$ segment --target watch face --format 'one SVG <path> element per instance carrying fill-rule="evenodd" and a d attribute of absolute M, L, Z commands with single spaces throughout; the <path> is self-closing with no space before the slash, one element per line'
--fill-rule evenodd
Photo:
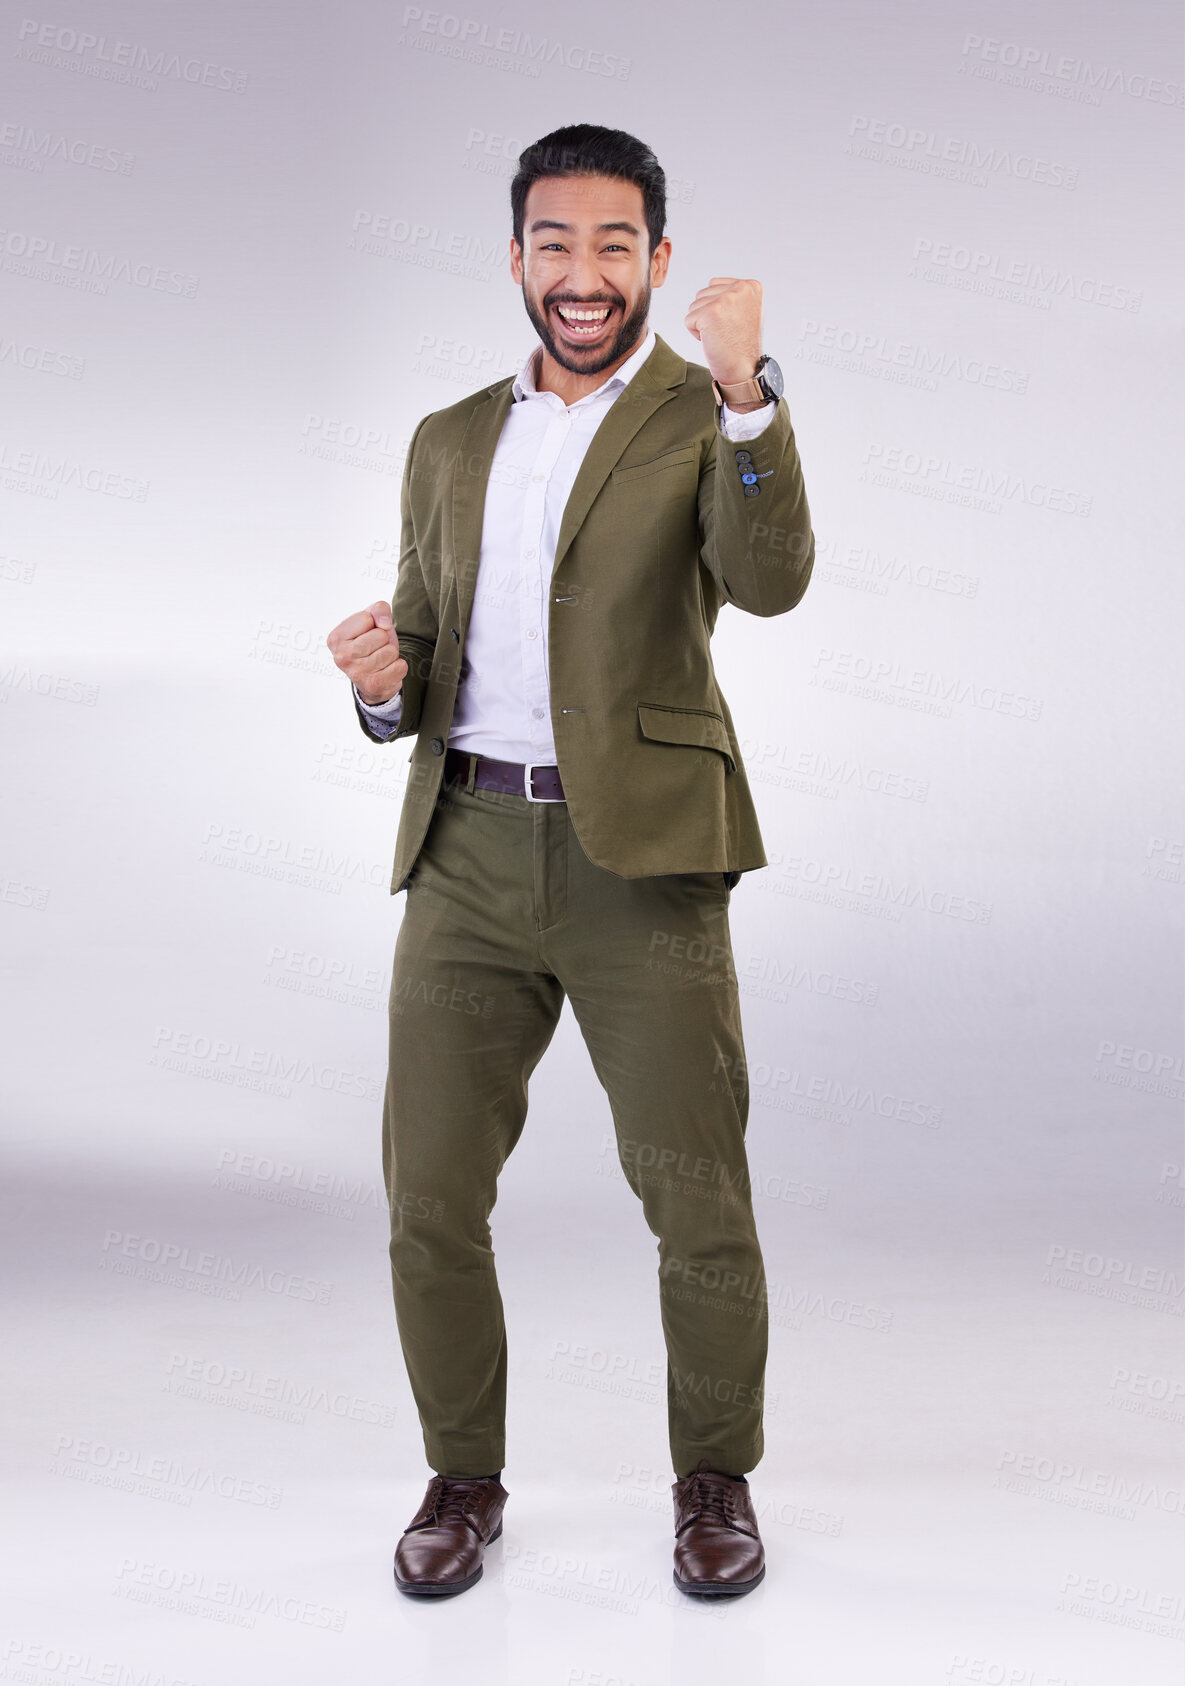
<path fill-rule="evenodd" d="M 775 399 L 780 399 L 784 391 L 784 379 L 779 364 L 771 357 L 766 357 L 760 367 L 759 372 L 759 377 L 774 395 Z"/>

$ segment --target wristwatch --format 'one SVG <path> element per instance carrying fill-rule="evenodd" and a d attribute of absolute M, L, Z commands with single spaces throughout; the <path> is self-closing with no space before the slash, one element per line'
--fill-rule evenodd
<path fill-rule="evenodd" d="M 745 382 L 722 384 L 713 379 L 712 386 L 718 403 L 739 404 L 778 401 L 784 390 L 784 380 L 780 367 L 772 357 L 766 354 L 760 358 L 753 377 Z"/>

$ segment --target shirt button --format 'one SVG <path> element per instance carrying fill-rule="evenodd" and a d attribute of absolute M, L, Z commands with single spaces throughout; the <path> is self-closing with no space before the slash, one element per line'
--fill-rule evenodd
<path fill-rule="evenodd" d="M 531 711 L 533 718 L 540 719 L 544 717 L 544 710 L 540 708 L 533 708 Z"/>
<path fill-rule="evenodd" d="M 535 548 L 531 547 L 523 551 L 524 559 L 530 560 L 534 559 L 537 553 Z"/>
<path fill-rule="evenodd" d="M 536 629 L 529 629 L 526 636 L 530 639 L 534 639 L 538 637 L 538 633 Z"/>
<path fill-rule="evenodd" d="M 538 485 L 543 483 L 545 477 L 540 474 L 536 474 L 531 477 L 531 484 Z"/>

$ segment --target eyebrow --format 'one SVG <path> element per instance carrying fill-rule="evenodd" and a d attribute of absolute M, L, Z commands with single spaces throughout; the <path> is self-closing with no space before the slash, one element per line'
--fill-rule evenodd
<path fill-rule="evenodd" d="M 625 221 L 615 221 L 598 224 L 593 232 L 600 233 L 614 231 L 624 232 L 635 236 L 639 236 L 639 229 L 634 225 Z M 574 232 L 573 226 L 565 223 L 549 219 L 540 219 L 530 224 L 530 232 L 535 233 L 542 230 L 551 229 L 567 233 Z"/>

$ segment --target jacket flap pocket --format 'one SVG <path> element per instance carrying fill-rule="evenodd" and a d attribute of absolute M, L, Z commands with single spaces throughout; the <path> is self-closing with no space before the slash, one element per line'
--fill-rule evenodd
<path fill-rule="evenodd" d="M 638 703 L 638 714 L 641 730 L 647 738 L 670 743 L 713 748 L 725 755 L 729 771 L 735 772 L 736 766 L 723 717 L 712 711 L 679 708 L 666 705 Z"/>
<path fill-rule="evenodd" d="M 612 475 L 613 482 L 618 485 L 639 478 L 645 477 L 671 467 L 692 461 L 697 457 L 698 447 L 693 443 L 681 447 L 649 461 L 631 466 L 614 468 Z"/>

